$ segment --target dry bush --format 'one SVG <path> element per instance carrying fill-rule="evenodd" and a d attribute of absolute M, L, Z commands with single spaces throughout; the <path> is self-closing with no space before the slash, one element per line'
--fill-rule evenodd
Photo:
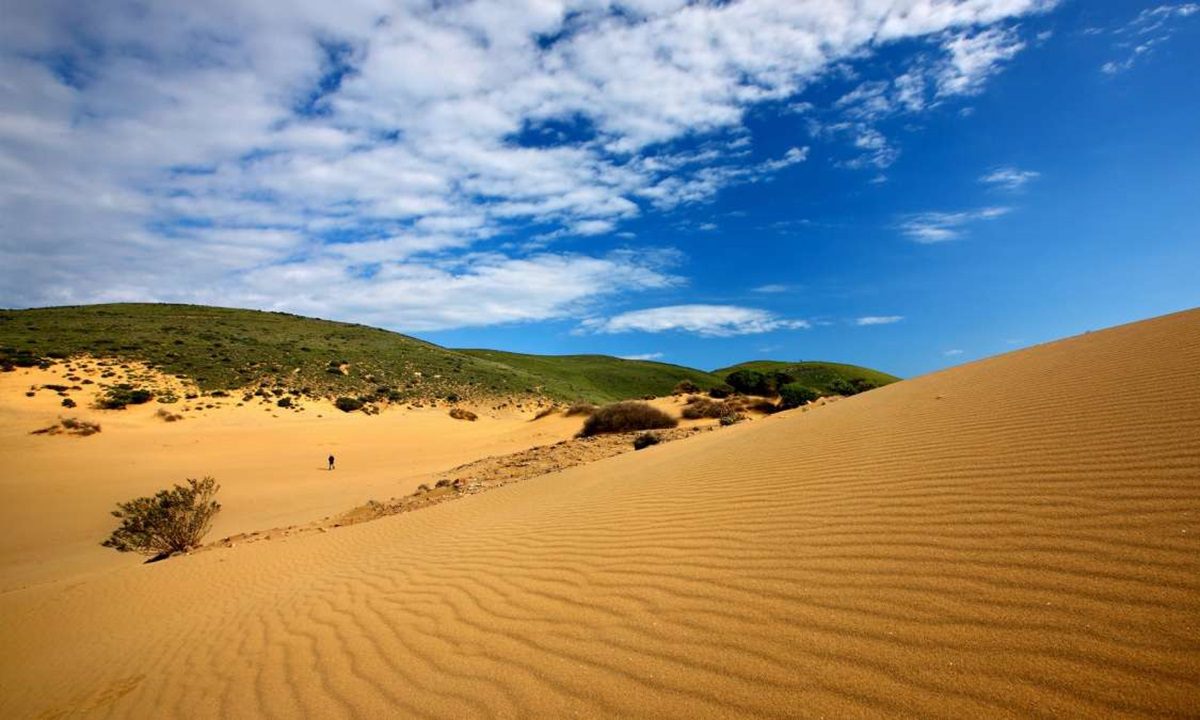
<path fill-rule="evenodd" d="M 672 391 L 672 395 L 677 395 L 700 392 L 700 388 L 693 382 L 687 379 L 679 381 Z"/>
<path fill-rule="evenodd" d="M 449 417 L 460 420 L 475 421 L 478 417 L 475 413 L 462 408 L 454 407 L 449 412 Z"/>
<path fill-rule="evenodd" d="M 682 416 L 687 419 L 695 419 L 708 418 L 717 419 L 736 414 L 743 409 L 744 403 L 739 400 L 715 401 L 707 398 L 698 397 L 695 402 L 689 402 L 682 411 Z"/>
<path fill-rule="evenodd" d="M 647 432 L 639 435 L 633 440 L 633 446 L 635 450 L 640 450 L 660 443 L 661 439 L 655 434 Z"/>
<path fill-rule="evenodd" d="M 591 415 L 598 409 L 596 405 L 589 403 L 578 402 L 571 405 L 563 412 L 565 416 L 587 415 Z"/>
<path fill-rule="evenodd" d="M 88 436 L 101 432 L 101 427 L 99 424 L 80 420 L 73 418 L 60 419 L 57 424 L 33 431 L 30 433 L 40 435 L 44 434 L 55 435 L 66 433 L 81 436 Z"/>
<path fill-rule="evenodd" d="M 153 497 L 142 497 L 120 504 L 111 514 L 121 520 L 121 524 L 102 545 L 123 552 L 131 551 L 157 557 L 164 557 L 179 552 L 185 552 L 198 546 L 210 527 L 221 506 L 214 498 L 220 487 L 211 476 L 201 480 L 187 479 L 185 485 L 176 484 L 171 490 L 161 490 Z"/>
<path fill-rule="evenodd" d="M 164 408 L 159 408 L 156 413 L 156 416 L 167 422 L 174 422 L 182 420 L 183 416 L 179 414 L 172 413 Z"/>
<path fill-rule="evenodd" d="M 599 408 L 588 417 L 579 435 L 585 437 L 606 433 L 618 433 L 642 430 L 672 428 L 678 425 L 678 421 L 666 413 L 644 402 L 632 401 L 626 401 L 606 405 Z"/>
<path fill-rule="evenodd" d="M 559 410 L 559 407 L 555 405 L 552 405 L 539 411 L 532 420 L 539 420 L 555 413 Z"/>

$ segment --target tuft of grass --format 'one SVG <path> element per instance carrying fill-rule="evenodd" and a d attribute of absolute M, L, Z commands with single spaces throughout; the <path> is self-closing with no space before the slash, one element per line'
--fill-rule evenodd
<path fill-rule="evenodd" d="M 632 401 L 623 401 L 600 407 L 587 418 L 579 435 L 585 437 L 607 433 L 619 433 L 644 430 L 672 428 L 678 426 L 678 421 L 666 413 L 644 402 Z"/>

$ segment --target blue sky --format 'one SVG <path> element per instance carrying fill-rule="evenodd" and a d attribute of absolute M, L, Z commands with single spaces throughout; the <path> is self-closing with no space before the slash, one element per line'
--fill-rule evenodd
<path fill-rule="evenodd" d="M 76 3 L 0 1 L 0 306 L 19 307 L 119 301 L 191 302 L 279 310 L 388 327 L 446 345 L 551 353 L 602 352 L 711 368 L 750 358 L 825 359 L 866 364 L 907 376 L 1079 332 L 1200 305 L 1200 91 L 1200 7 L 1193 3 L 990 0 L 863 2 L 768 0 L 706 4 L 671 1 L 343 2 Z"/>

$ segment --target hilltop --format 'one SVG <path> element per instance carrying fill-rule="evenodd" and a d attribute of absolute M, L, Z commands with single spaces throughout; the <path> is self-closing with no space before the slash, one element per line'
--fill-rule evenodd
<path fill-rule="evenodd" d="M 277 312 L 172 304 L 110 304 L 0 311 L 0 365 L 36 365 L 43 359 L 80 355 L 136 361 L 195 384 L 202 392 L 225 391 L 262 387 L 310 397 L 352 397 L 400 402 L 417 399 L 480 400 L 503 397 L 544 397 L 552 400 L 600 402 L 669 394 L 678 382 L 688 380 L 703 390 L 722 384 L 724 376 L 682 366 L 597 355 L 542 356 L 481 349 L 453 350 L 392 331 Z M 828 368 L 852 368 L 850 374 L 831 371 L 830 377 L 895 377 L 854 366 L 818 364 Z"/>
<path fill-rule="evenodd" d="M 822 395 L 849 394 L 843 390 L 847 387 L 881 387 L 898 381 L 902 378 L 884 372 L 856 365 L 814 361 L 794 361 L 755 360 L 712 371 L 712 374 L 724 378 L 737 371 L 751 371 L 765 374 L 782 373 L 792 378 L 793 381 L 811 388 Z"/>

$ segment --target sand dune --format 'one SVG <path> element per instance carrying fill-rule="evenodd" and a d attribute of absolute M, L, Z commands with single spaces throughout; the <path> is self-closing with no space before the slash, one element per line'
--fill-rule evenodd
<path fill-rule="evenodd" d="M 208 553 L 0 594 L 0 716 L 7 717 L 860 717 L 1195 717 L 1200 696 L 1200 310 L 1049 344 L 894 385 L 808 413 L 798 411 L 587 465 L 421 511 L 337 530 Z"/>

